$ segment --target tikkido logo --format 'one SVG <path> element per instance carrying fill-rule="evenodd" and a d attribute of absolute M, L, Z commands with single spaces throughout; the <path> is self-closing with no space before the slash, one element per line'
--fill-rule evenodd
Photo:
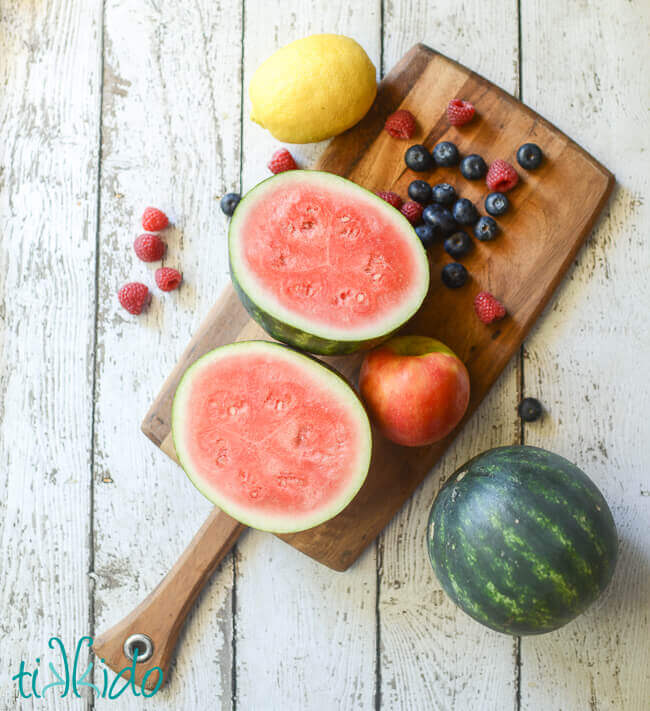
<path fill-rule="evenodd" d="M 93 643 L 92 637 L 84 636 L 79 639 L 71 661 L 61 639 L 57 637 L 51 637 L 47 645 L 57 658 L 48 662 L 49 675 L 42 673 L 40 657 L 36 657 L 36 665 L 32 671 L 27 671 L 25 661 L 21 660 L 18 672 L 10 679 L 16 683 L 20 699 L 41 699 L 49 692 L 52 696 L 58 689 L 60 698 L 65 698 L 70 695 L 81 699 L 80 690 L 86 689 L 102 698 L 117 699 L 129 688 L 134 696 L 149 698 L 157 693 L 163 682 L 163 670 L 159 667 L 153 667 L 146 672 L 139 687 L 135 680 L 138 657 L 138 649 L 134 648 L 132 663 L 121 670 L 109 685 L 108 670 L 101 666 L 102 683 L 97 679 L 90 680 L 93 664 L 88 660 L 83 672 L 79 671 L 82 667 L 81 658 L 84 654 L 84 644 L 90 649 Z M 156 685 L 151 689 L 145 688 L 151 676 L 157 674 Z M 98 676 L 99 665 L 94 676 Z M 44 676 L 48 683 L 43 685 Z"/>

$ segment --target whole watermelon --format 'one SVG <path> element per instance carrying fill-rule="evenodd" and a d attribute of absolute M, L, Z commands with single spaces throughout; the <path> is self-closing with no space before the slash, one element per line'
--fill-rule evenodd
<path fill-rule="evenodd" d="M 617 557 L 617 533 L 609 507 L 595 484 L 577 467 L 559 455 L 532 446 L 507 446 L 486 451 L 468 462 L 455 472 L 439 493 L 431 509 L 427 534 L 429 555 L 435 572 L 445 592 L 467 613 L 479 622 L 497 631 L 515 635 L 539 634 L 557 629 L 584 611 L 602 592 L 612 577 Z"/>

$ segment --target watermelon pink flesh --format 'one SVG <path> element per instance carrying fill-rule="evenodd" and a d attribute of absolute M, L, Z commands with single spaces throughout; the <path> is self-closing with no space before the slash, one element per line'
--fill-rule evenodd
<path fill-rule="evenodd" d="M 249 342 L 218 349 L 202 359 L 181 385 L 174 404 L 174 439 L 180 460 L 191 479 L 208 498 L 240 520 L 254 527 L 281 532 L 308 528 L 329 518 L 346 505 L 360 486 L 367 471 L 369 431 L 365 414 L 354 393 L 340 378 L 312 360 L 276 344 Z"/>
<path fill-rule="evenodd" d="M 422 282 L 422 263 L 417 261 L 412 240 L 405 238 L 403 222 L 387 220 L 384 205 L 370 198 L 360 202 L 358 195 L 349 195 L 344 189 L 295 180 L 294 184 L 284 183 L 274 190 L 265 190 L 241 226 L 243 260 L 260 290 L 278 301 L 282 307 L 314 324 L 342 332 L 355 332 L 390 320 L 409 302 L 417 298 Z"/>

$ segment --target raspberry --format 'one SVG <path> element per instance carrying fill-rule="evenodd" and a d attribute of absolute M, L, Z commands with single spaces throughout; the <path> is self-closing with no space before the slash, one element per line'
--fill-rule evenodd
<path fill-rule="evenodd" d="M 155 279 L 156 283 L 161 290 L 167 292 L 176 289 L 180 284 L 182 280 L 181 274 L 175 269 L 164 267 L 156 270 L 155 275 Z"/>
<path fill-rule="evenodd" d="M 475 113 L 475 108 L 470 102 L 457 99 L 452 99 L 447 106 L 447 116 L 450 124 L 454 126 L 460 126 L 470 122 Z"/>
<path fill-rule="evenodd" d="M 394 192 L 390 191 L 380 191 L 375 193 L 381 198 L 397 209 L 399 210 L 403 204 L 403 200 L 399 195 Z"/>
<path fill-rule="evenodd" d="M 474 300 L 474 306 L 477 316 L 483 323 L 488 324 L 496 320 L 503 318 L 506 314 L 506 310 L 502 303 L 497 300 L 493 295 L 488 292 L 479 292 Z"/>
<path fill-rule="evenodd" d="M 411 224 L 415 225 L 419 223 L 421 219 L 423 210 L 423 206 L 419 203 L 412 201 L 406 201 L 400 209 L 400 212 L 408 219 Z"/>
<path fill-rule="evenodd" d="M 394 138 L 403 139 L 409 139 L 415 134 L 416 124 L 415 119 L 412 113 L 407 110 L 398 110 L 389 116 L 386 121 L 384 127 L 387 133 Z"/>
<path fill-rule="evenodd" d="M 166 245 L 157 234 L 142 234 L 136 238 L 133 244 L 134 250 L 138 258 L 145 262 L 152 262 L 159 261 L 165 253 Z"/>
<path fill-rule="evenodd" d="M 118 293 L 118 298 L 121 306 L 130 313 L 135 315 L 140 314 L 144 306 L 149 303 L 150 299 L 149 289 L 146 285 L 136 282 L 131 282 L 123 286 Z"/>
<path fill-rule="evenodd" d="M 169 222 L 168 218 L 165 213 L 154 207 L 147 207 L 144 211 L 142 218 L 142 227 L 148 232 L 156 232 L 164 229 L 168 226 Z"/>
<path fill-rule="evenodd" d="M 517 185 L 519 178 L 518 174 L 512 165 L 501 159 L 497 159 L 491 164 L 486 176 L 486 184 L 491 191 L 500 192 L 505 192 L 513 188 Z"/>
<path fill-rule="evenodd" d="M 267 166 L 270 171 L 274 174 L 278 174 L 287 171 L 297 169 L 297 165 L 291 153 L 285 148 L 281 148 L 274 152 Z"/>

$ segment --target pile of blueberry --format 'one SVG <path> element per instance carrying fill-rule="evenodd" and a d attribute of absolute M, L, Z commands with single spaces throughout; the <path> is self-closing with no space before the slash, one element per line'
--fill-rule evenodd
<path fill-rule="evenodd" d="M 465 229 L 472 228 L 475 238 L 481 241 L 495 240 L 500 228 L 494 218 L 506 213 L 511 205 L 505 192 L 489 192 L 484 204 L 487 215 L 482 217 L 471 201 L 458 195 L 456 189 L 448 183 L 440 183 L 432 186 L 424 180 L 418 179 L 411 182 L 408 188 L 408 195 L 414 201 L 424 206 L 422 213 L 422 224 L 416 225 L 415 230 L 425 248 L 430 248 L 437 240 L 444 240 L 444 249 L 453 259 L 460 259 L 470 252 L 474 243 Z M 462 160 L 456 145 L 448 141 L 437 144 L 431 153 L 424 145 L 413 145 L 406 150 L 405 159 L 406 166 L 415 172 L 428 172 L 438 166 L 451 167 L 459 165 L 461 174 L 468 180 L 481 180 L 488 174 L 488 167 L 482 157 L 476 154 L 467 155 Z M 469 276 L 466 268 L 457 261 L 444 266 L 441 277 L 444 284 L 450 288 L 459 288 L 465 284 Z M 528 170 L 535 170 L 542 163 L 542 152 L 536 144 L 528 143 L 521 146 L 516 154 L 519 165 Z M 516 172 L 508 165 L 516 180 Z"/>

